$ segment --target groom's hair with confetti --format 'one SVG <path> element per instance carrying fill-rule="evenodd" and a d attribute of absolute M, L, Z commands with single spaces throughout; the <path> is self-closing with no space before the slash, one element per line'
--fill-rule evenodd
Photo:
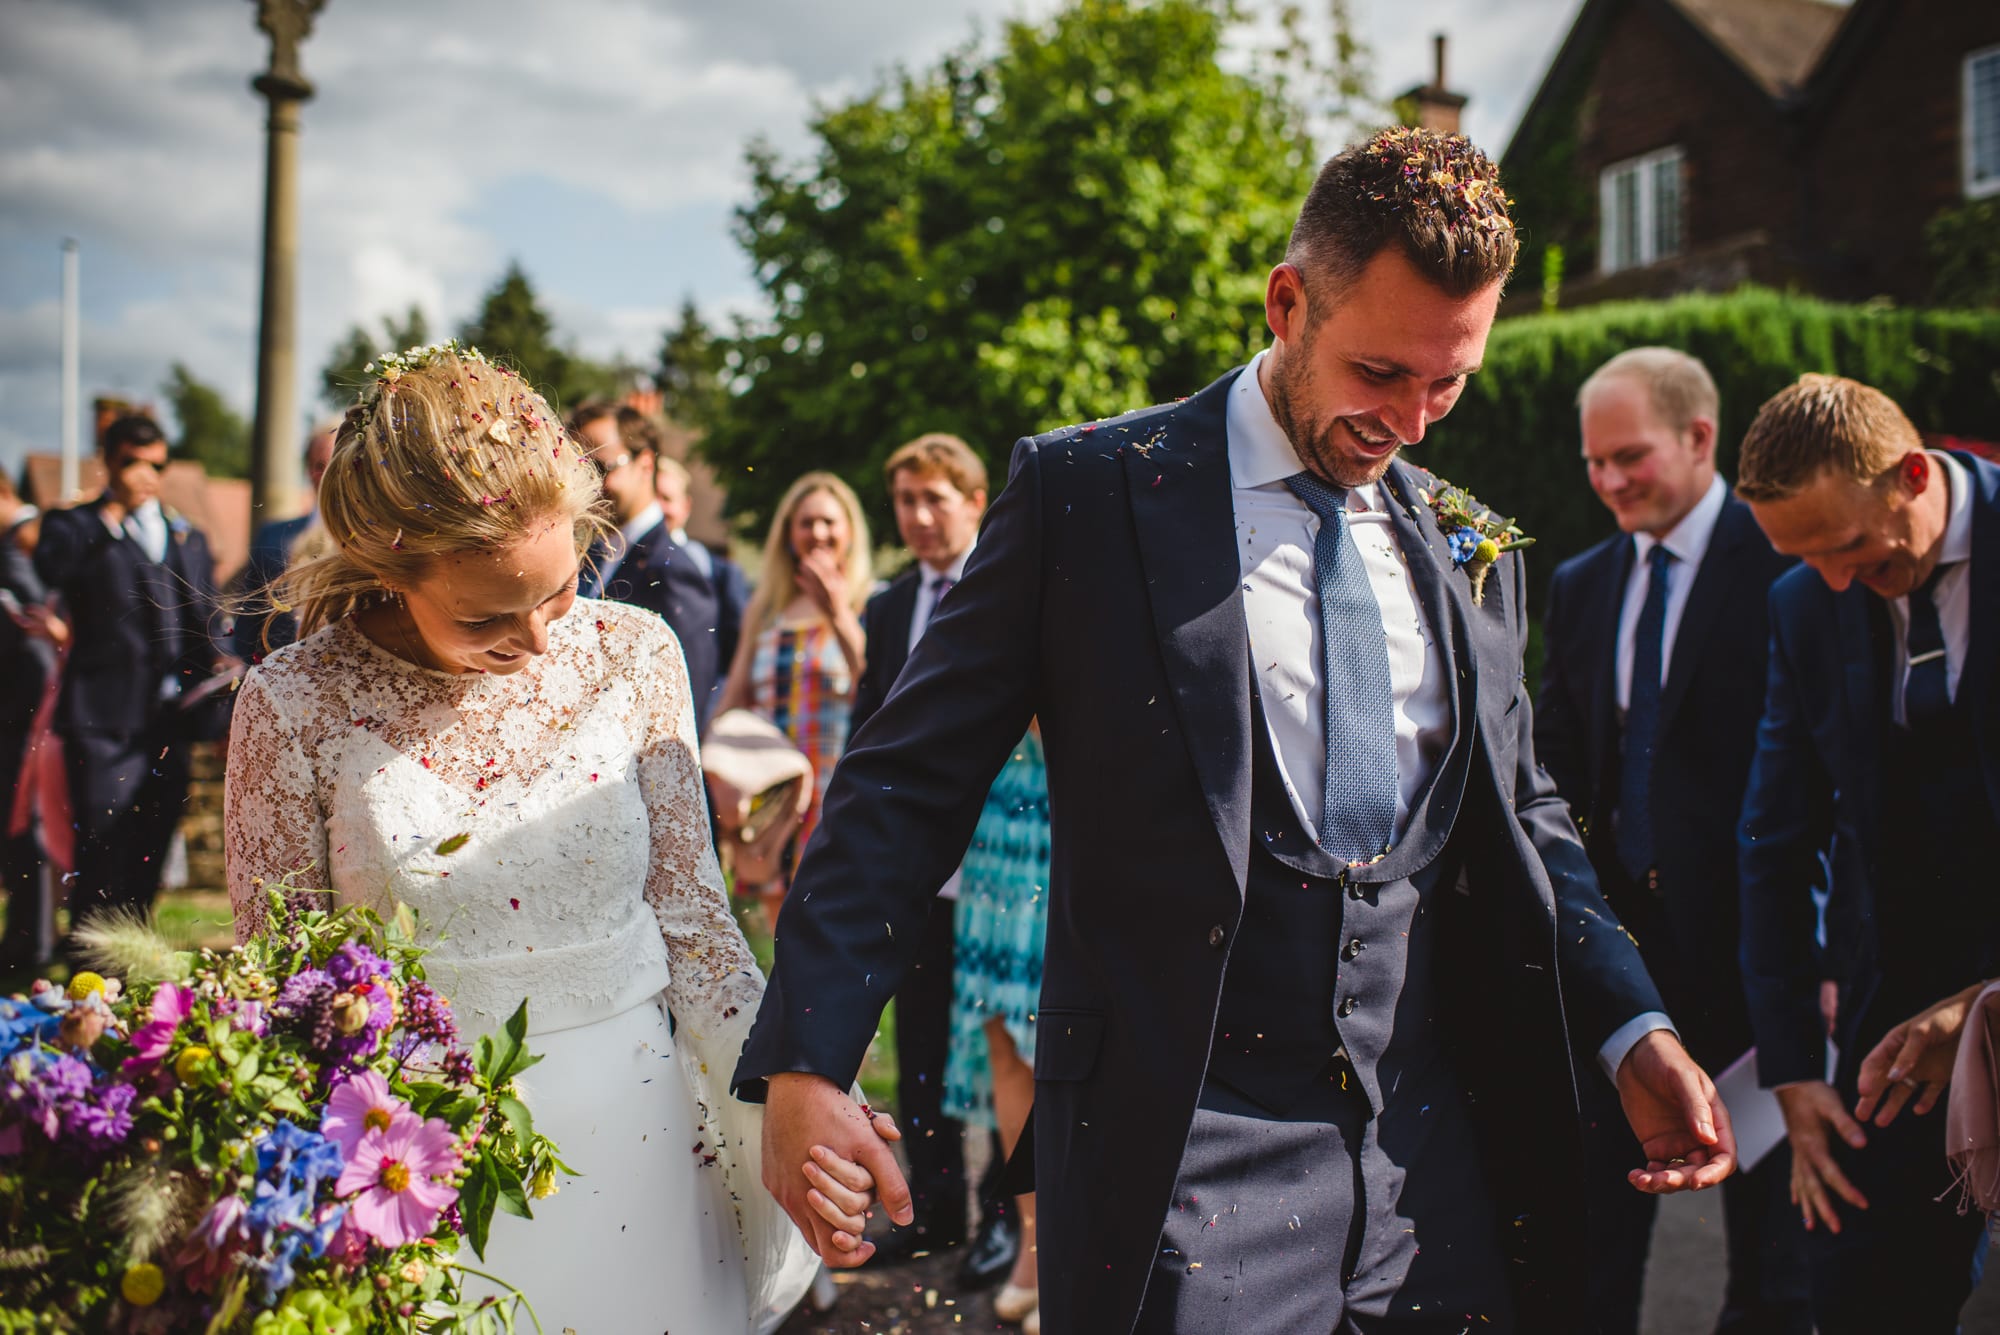
<path fill-rule="evenodd" d="M 595 511 L 600 478 L 541 395 L 517 374 L 453 343 L 414 350 L 370 365 L 379 378 L 344 418 L 319 493 L 319 511 L 334 549 L 287 570 L 273 603 L 297 611 L 301 637 L 389 596 L 389 589 L 414 583 L 441 556 L 507 547 L 550 520 L 570 525 L 579 557 L 608 525 Z"/>
<path fill-rule="evenodd" d="M 1322 302 L 1321 312 L 1338 303 L 1339 295 L 1379 253 L 1393 245 L 1426 277 L 1453 297 L 1465 297 L 1509 276 L 1517 259 L 1518 239 L 1496 165 L 1465 137 L 1421 128 L 1393 127 L 1325 162 L 1298 215 L 1284 258 L 1301 272 L 1309 294 Z"/>

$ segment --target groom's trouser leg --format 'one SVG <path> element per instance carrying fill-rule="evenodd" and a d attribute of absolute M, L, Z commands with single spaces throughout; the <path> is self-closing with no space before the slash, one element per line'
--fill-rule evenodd
<path fill-rule="evenodd" d="M 955 914 L 953 900 L 934 899 L 916 964 L 897 992 L 898 1111 L 909 1165 L 919 1241 L 931 1246 L 955 1246 L 963 1241 L 966 1230 L 967 1200 L 961 1122 L 943 1115 L 944 1080 L 950 1041 L 950 1015 L 953 990 Z"/>
<path fill-rule="evenodd" d="M 1583 1335 L 1637 1335 L 1644 1273 L 1657 1213 L 1658 1197 L 1637 1191 L 1625 1177 L 1629 1170 L 1643 1166 L 1645 1158 L 1623 1112 L 1614 1085 L 1591 1071 L 1579 1082 L 1584 1138 L 1584 1200 L 1587 1224 L 1580 1232 L 1584 1251 L 1576 1270 L 1586 1288 Z"/>
<path fill-rule="evenodd" d="M 1213 1080 L 1202 1091 L 1135 1335 L 1377 1335 L 1454 1335 L 1468 1327 L 1503 1335 L 1512 1330 L 1511 1304 L 1469 1125 L 1454 1092 L 1394 1109 L 1386 1126 L 1373 1119 L 1355 1081 L 1343 1092 L 1336 1075 L 1300 1106 L 1276 1115 Z"/>

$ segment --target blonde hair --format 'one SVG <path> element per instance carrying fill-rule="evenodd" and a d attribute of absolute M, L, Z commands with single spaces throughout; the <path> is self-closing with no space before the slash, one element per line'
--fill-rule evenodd
<path fill-rule="evenodd" d="M 1891 472 L 1909 453 L 1923 448 L 1920 434 L 1895 402 L 1880 391 L 1852 379 L 1820 374 L 1807 374 L 1763 404 L 1747 433 L 1739 455 L 1737 494 L 1747 502 L 1779 501 L 1793 495 L 1830 471 L 1869 486 Z"/>
<path fill-rule="evenodd" d="M 744 640 L 752 639 L 763 630 L 792 597 L 796 589 L 797 559 L 789 541 L 789 528 L 796 510 L 809 496 L 823 492 L 834 497 L 846 514 L 851 530 L 845 561 L 849 602 L 857 612 L 863 607 L 872 586 L 871 551 L 868 527 L 857 495 L 840 477 L 828 471 L 812 471 L 798 478 L 788 489 L 777 506 L 764 546 L 760 578 L 745 615 Z"/>
<path fill-rule="evenodd" d="M 1677 436 L 1686 434 L 1697 419 L 1719 422 L 1719 396 L 1713 379 L 1703 362 L 1681 351 L 1667 347 L 1650 346 L 1629 349 L 1614 356 L 1589 376 L 1579 389 L 1576 402 L 1581 411 L 1592 394 L 1610 380 L 1627 379 L 1645 388 L 1652 408 L 1659 421 Z"/>
<path fill-rule="evenodd" d="M 515 373 L 471 354 L 449 349 L 428 350 L 411 365 L 390 367 L 368 398 L 347 412 L 319 492 L 320 515 L 334 550 L 293 563 L 279 584 L 279 604 L 297 610 L 301 637 L 386 598 L 391 587 L 413 584 L 439 556 L 511 544 L 544 520 L 570 523 L 579 558 L 609 526 L 594 511 L 601 487 L 597 471 L 566 434 L 543 397 Z"/>
<path fill-rule="evenodd" d="M 656 476 L 671 477 L 678 481 L 683 488 L 691 488 L 693 479 L 689 470 L 683 463 L 669 455 L 662 453 L 656 453 Z"/>

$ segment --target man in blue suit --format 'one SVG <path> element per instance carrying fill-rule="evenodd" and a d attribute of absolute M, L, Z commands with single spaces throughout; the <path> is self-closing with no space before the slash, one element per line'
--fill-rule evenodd
<path fill-rule="evenodd" d="M 1946 995 L 2000 972 L 2000 906 L 1991 871 L 2000 852 L 2000 704 L 1993 692 L 2000 647 L 2000 468 L 1969 456 L 1926 451 L 1910 421 L 1885 394 L 1850 380 L 1810 374 L 1763 405 L 1742 446 L 1738 490 L 1775 548 L 1804 562 L 1772 587 L 1768 695 L 1743 812 L 1740 852 L 1743 967 L 1762 1083 L 1777 1090 L 1792 1147 L 1792 1189 L 1807 1228 L 1814 1318 L 1822 1335 L 1885 1330 L 1940 1335 L 1955 1330 L 1985 1221 L 1956 1212 L 1938 1117 L 1908 1116 L 1864 1128 L 1853 1116 L 1862 1059 L 1894 1025 Z M 1825 1083 L 1826 1036 L 1818 1004 L 1812 889 L 1820 854 L 1830 851 L 1832 878 L 1826 913 L 1826 971 L 1841 981 L 1836 1079 Z"/>
<path fill-rule="evenodd" d="M 1721 1070 L 1751 1047 L 1734 925 L 1736 833 L 1764 695 L 1769 584 L 1793 563 L 1770 549 L 1746 505 L 1731 498 L 1715 467 L 1719 401 L 1712 377 L 1698 360 L 1672 348 L 1646 347 L 1622 352 L 1593 373 L 1578 392 L 1583 457 L 1590 485 L 1623 531 L 1558 567 L 1551 580 L 1544 622 L 1545 659 L 1534 733 L 1537 753 L 1578 822 L 1607 900 L 1633 935 L 1690 1052 L 1706 1069 Z M 1781 1150 L 1723 1185 L 1730 1274 L 1717 1332 L 1809 1335 L 1803 1236 L 1787 1198 L 1789 1159 Z M 1582 1089 L 1589 1137 L 1589 1274 L 1592 1335 L 1630 1335 L 1638 1329 L 1642 1279 L 1656 1211 L 1656 1198 L 1630 1191 L 1624 1174 L 1642 1158 L 1608 1089 L 1588 1082 Z"/>
<path fill-rule="evenodd" d="M 169 448 L 157 424 L 143 415 L 128 415 L 111 422 L 101 439 L 108 484 L 96 501 L 44 514 L 33 564 L 50 591 L 59 594 L 73 629 L 72 647 L 64 665 L 55 725 L 63 740 L 77 834 L 75 878 L 68 898 L 74 924 L 112 908 L 146 912 L 157 894 L 165 855 L 180 818 L 189 780 L 189 727 L 178 698 L 215 671 L 220 662 L 210 635 L 215 599 L 212 558 L 202 533 L 162 505 L 158 495 Z"/>
<path fill-rule="evenodd" d="M 297 638 L 296 614 L 269 606 L 271 587 L 286 570 L 296 543 L 317 517 L 316 503 L 305 515 L 262 523 L 254 534 L 246 566 L 238 579 L 249 603 L 236 617 L 231 633 L 232 652 L 246 663 L 255 663 Z M 313 497 L 332 457 L 340 423 L 335 419 L 317 426 L 307 443 L 302 462 Z"/>
<path fill-rule="evenodd" d="M 966 848 L 991 781 L 1033 717 L 1043 726 L 1054 841 L 1030 1154 L 1038 1199 L 1041 1323 L 1048 1333 L 1574 1330 L 1579 1079 L 1615 1080 L 1649 1160 L 1634 1185 L 1664 1191 L 1721 1182 L 1734 1164 L 1726 1111 L 1671 1032 L 1643 963 L 1603 901 L 1567 810 L 1536 760 L 1521 664 L 1526 635 L 1522 561 L 1441 527 L 1439 483 L 1396 457 L 1452 406 L 1479 361 L 1517 245 L 1496 169 L 1462 137 L 1396 128 L 1324 165 L 1265 290 L 1272 347 L 1188 399 L 1023 440 L 964 574 L 839 766 L 786 906 L 772 981 L 735 1078 L 740 1094 L 766 1098 L 764 1180 L 825 1258 L 855 1265 L 867 1192 L 833 1180 L 809 1155 L 819 1145 L 864 1164 L 892 1217 L 909 1222 L 908 1188 L 846 1088 L 918 950 L 934 896 Z"/>
<path fill-rule="evenodd" d="M 626 436 L 619 428 L 618 409 L 607 403 L 587 403 L 574 410 L 568 430 L 600 470 L 605 501 L 617 531 L 593 546 L 578 581 L 581 596 L 604 598 L 646 608 L 662 618 L 680 642 L 686 663 L 698 729 L 706 730 L 717 677 L 716 600 L 714 589 L 686 548 L 674 539 L 654 489 L 657 456 L 652 441 L 643 435 Z"/>

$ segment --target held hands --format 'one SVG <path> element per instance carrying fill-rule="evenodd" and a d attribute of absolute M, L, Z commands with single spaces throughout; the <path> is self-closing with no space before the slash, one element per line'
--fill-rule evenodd
<path fill-rule="evenodd" d="M 1854 1116 L 1862 1122 L 1873 1118 L 1875 1126 L 1886 1127 L 1915 1096 L 1914 1114 L 1923 1116 L 1935 1107 L 1953 1073 L 1959 1040 L 1974 1002 L 1987 984 L 1980 983 L 1948 998 L 1891 1029 L 1863 1061 L 1859 1075 L 1859 1099 Z"/>
<path fill-rule="evenodd" d="M 886 1142 L 902 1138 L 892 1119 L 859 1105 L 824 1077 L 801 1073 L 781 1073 L 769 1077 L 764 1128 L 763 1183 L 828 1267 L 851 1268 L 863 1264 L 876 1248 L 862 1237 L 867 1209 L 879 1198 L 895 1222 L 906 1225 L 915 1221 L 910 1192 Z"/>
<path fill-rule="evenodd" d="M 1780 1087 L 1775 1090 L 1786 1124 L 1792 1155 L 1790 1191 L 1792 1202 L 1801 1209 L 1805 1228 L 1811 1231 L 1821 1222 L 1835 1235 L 1842 1230 L 1833 1201 L 1835 1194 L 1859 1210 L 1869 1208 L 1865 1196 L 1849 1181 L 1832 1156 L 1829 1128 L 1855 1149 L 1862 1149 L 1868 1141 L 1862 1128 L 1847 1112 L 1837 1091 L 1823 1081 L 1806 1081 Z"/>
<path fill-rule="evenodd" d="M 1644 1193 L 1663 1194 L 1717 1186 L 1735 1170 L 1736 1145 L 1728 1113 L 1708 1076 L 1695 1064 L 1671 1032 L 1658 1029 L 1644 1036 L 1621 1063 L 1615 1078 L 1623 1110 L 1649 1162 L 1627 1176 L 1633 1186 Z"/>

